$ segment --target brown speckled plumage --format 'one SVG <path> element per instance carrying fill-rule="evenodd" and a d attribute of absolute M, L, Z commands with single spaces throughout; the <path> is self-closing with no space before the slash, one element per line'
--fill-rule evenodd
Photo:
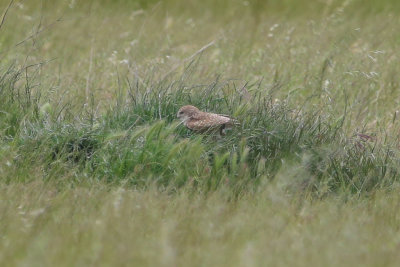
<path fill-rule="evenodd" d="M 231 126 L 235 123 L 231 118 L 224 116 L 212 113 L 203 112 L 199 110 L 199 109 L 195 107 L 190 105 L 186 105 L 181 108 L 178 112 L 177 117 L 182 120 L 182 121 L 186 127 L 194 131 L 202 132 L 206 132 L 212 130 L 219 130 L 220 134 L 224 136 L 224 129 Z"/>

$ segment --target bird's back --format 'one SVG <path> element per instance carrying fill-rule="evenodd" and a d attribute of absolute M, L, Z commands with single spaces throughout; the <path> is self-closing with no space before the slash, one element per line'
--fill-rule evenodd
<path fill-rule="evenodd" d="M 227 126 L 231 126 L 232 125 L 232 121 L 230 118 L 216 114 L 212 113 L 201 112 L 201 113 L 197 116 L 188 120 L 186 124 L 187 127 L 193 130 L 200 131 L 206 131 L 213 128 L 218 128 L 223 125 Z"/>

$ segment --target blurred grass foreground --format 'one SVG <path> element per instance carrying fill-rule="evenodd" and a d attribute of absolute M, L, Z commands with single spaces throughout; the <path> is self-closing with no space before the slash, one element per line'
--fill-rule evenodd
<path fill-rule="evenodd" d="M 398 208 L 400 204 L 399 120 L 400 82 L 399 48 L 400 2 L 393 0 L 284 0 L 254 1 L 102 0 L 96 1 L 0 0 L 0 266 L 248 266 L 398 266 L 400 239 Z M 189 103 L 202 110 L 232 116 L 241 123 L 224 137 L 193 133 L 177 121 L 176 114 L 180 107 Z"/>

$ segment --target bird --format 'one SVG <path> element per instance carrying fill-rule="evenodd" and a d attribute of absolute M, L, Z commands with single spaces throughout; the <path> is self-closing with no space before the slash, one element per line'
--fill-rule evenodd
<path fill-rule="evenodd" d="M 226 116 L 217 114 L 200 111 L 197 107 L 190 105 L 185 105 L 178 110 L 177 116 L 187 128 L 196 132 L 203 133 L 205 132 L 218 131 L 221 136 L 225 136 L 225 129 L 230 128 L 237 123 L 235 120 Z"/>

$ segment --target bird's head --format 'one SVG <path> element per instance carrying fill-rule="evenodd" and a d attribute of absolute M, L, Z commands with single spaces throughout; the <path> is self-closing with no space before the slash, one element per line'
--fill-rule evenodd
<path fill-rule="evenodd" d="M 177 116 L 182 122 L 185 122 L 200 112 L 201 111 L 197 108 L 193 106 L 189 105 L 186 105 L 182 107 L 178 110 Z"/>

